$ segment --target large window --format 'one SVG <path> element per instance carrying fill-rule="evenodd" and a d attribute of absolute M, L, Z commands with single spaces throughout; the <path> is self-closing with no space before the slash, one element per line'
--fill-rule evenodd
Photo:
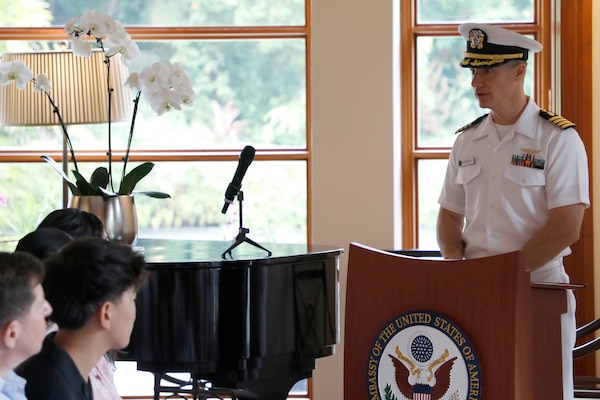
<path fill-rule="evenodd" d="M 158 236 L 222 239 L 232 239 L 237 233 L 237 206 L 230 207 L 226 216 L 221 213 L 225 189 L 233 176 L 241 149 L 250 144 L 257 149 L 256 155 L 243 181 L 244 201 L 244 223 L 256 241 L 306 242 L 308 237 L 308 197 L 310 137 L 307 97 L 309 15 L 306 0 L 279 2 L 271 0 L 203 1 L 171 1 L 149 0 L 77 2 L 66 0 L 12 2 L 0 17 L 0 53 L 9 53 L 59 49 L 67 39 L 62 27 L 69 19 L 92 9 L 109 14 L 121 21 L 140 47 L 141 56 L 129 66 L 129 71 L 138 71 L 156 61 L 179 62 L 192 80 L 196 95 L 194 107 L 157 116 L 144 101 L 140 103 L 132 146 L 132 167 L 143 161 L 155 161 L 154 169 L 135 190 L 159 190 L 171 194 L 171 199 L 136 198 L 141 237 Z M 0 234 L 4 241 L 17 239 L 32 229 L 50 210 L 63 206 L 62 178 L 39 157 L 47 153 L 60 163 L 62 159 L 62 134 L 59 126 L 0 126 Z M 90 172 L 107 161 L 107 124 L 68 125 L 81 170 Z M 113 123 L 112 144 L 116 160 L 124 153 L 130 122 Z"/>
<path fill-rule="evenodd" d="M 154 169 L 135 190 L 160 190 L 170 194 L 172 199 L 156 199 L 136 195 L 141 237 L 180 237 L 215 240 L 231 240 L 238 234 L 238 204 L 231 205 L 226 215 L 221 214 L 225 190 L 235 171 L 241 150 L 248 144 L 256 148 L 256 155 L 244 178 L 244 225 L 257 242 L 306 242 L 308 238 L 310 147 L 308 100 L 310 71 L 308 62 L 310 17 L 307 0 L 235 0 L 182 1 L 144 0 L 110 1 L 33 0 L 12 2 L 0 16 L 0 53 L 59 50 L 68 42 L 62 27 L 72 18 L 93 9 L 108 14 L 122 22 L 139 46 L 142 55 L 129 66 L 129 71 L 138 71 L 156 61 L 168 61 L 180 63 L 194 83 L 195 106 L 157 116 L 144 101 L 140 102 L 131 152 L 132 162 L 155 161 Z M 39 157 L 48 154 L 60 164 L 63 160 L 61 130 L 59 126 L 0 126 L 0 246 L 2 250 L 14 250 L 15 241 L 34 228 L 46 214 L 64 205 L 62 178 Z M 107 123 L 67 126 L 83 175 L 88 176 L 96 167 L 107 163 Z M 153 382 L 151 377 L 136 374 L 134 366 L 123 364 L 118 367 L 117 380 L 125 395 L 151 395 Z M 123 155 L 129 130 L 129 121 L 112 124 L 113 161 Z M 295 387 L 292 397 L 307 398 L 310 384 L 304 380 Z M 122 166 L 117 162 L 114 166 L 117 175 Z"/>
<path fill-rule="evenodd" d="M 402 86 L 402 156 L 403 226 L 403 248 L 437 249 L 435 230 L 438 208 L 437 201 L 442 185 L 449 153 L 455 138 L 454 131 L 490 110 L 480 109 L 472 92 L 470 71 L 458 66 L 467 45 L 456 29 L 460 23 L 477 21 L 487 23 L 500 24 L 524 34 L 534 37 L 549 47 L 542 34 L 542 16 L 550 14 L 538 8 L 539 3 L 532 0 L 487 1 L 483 7 L 469 1 L 448 1 L 415 0 L 401 3 L 401 82 L 411 82 Z M 526 92 L 534 97 L 539 105 L 548 107 L 548 99 L 549 83 L 539 66 L 543 61 L 539 54 L 529 59 L 526 83 Z M 549 48 L 543 54 L 548 57 L 551 52 Z"/>

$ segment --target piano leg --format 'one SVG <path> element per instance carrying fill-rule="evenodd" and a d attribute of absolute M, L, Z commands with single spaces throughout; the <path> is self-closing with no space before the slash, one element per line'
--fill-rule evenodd
<path fill-rule="evenodd" d="M 155 373 L 154 376 L 154 393 L 153 400 L 160 400 L 160 390 L 156 390 L 159 389 L 161 385 L 160 386 L 161 380 L 161 376 L 162 374 Z"/>

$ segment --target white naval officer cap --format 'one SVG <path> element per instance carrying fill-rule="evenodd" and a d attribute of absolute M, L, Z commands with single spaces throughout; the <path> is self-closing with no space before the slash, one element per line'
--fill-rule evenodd
<path fill-rule="evenodd" d="M 460 66 L 467 68 L 488 68 L 498 66 L 506 63 L 512 60 L 518 60 L 527 61 L 529 52 L 537 53 L 542 50 L 543 46 L 537 41 L 515 32 L 497 26 L 474 23 L 463 23 L 458 28 L 460 34 L 467 40 L 466 45 L 467 48 Z"/>

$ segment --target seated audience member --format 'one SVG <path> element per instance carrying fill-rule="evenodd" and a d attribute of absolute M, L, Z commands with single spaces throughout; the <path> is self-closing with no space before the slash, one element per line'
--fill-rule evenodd
<path fill-rule="evenodd" d="M 14 251 L 25 251 L 30 253 L 37 257 L 38 259 L 43 260 L 60 249 L 63 246 L 74 239 L 69 234 L 64 231 L 57 228 L 40 228 L 27 234 L 19 240 Z"/>
<path fill-rule="evenodd" d="M 106 238 L 104 227 L 102 221 L 95 215 L 88 212 L 73 208 L 56 209 L 47 215 L 38 226 L 37 230 L 49 228 L 59 229 L 70 235 L 74 238 L 93 237 Z M 90 375 L 94 397 L 95 400 L 121 400 L 114 381 L 114 361 L 116 358 L 116 352 L 112 350 L 99 360 Z M 50 330 L 55 330 L 55 326 Z"/>
<path fill-rule="evenodd" d="M 46 276 L 43 283 L 48 299 L 54 310 L 50 318 L 59 326 L 58 332 L 47 335 L 40 353 L 27 360 L 15 370 L 27 380 L 25 390 L 28 400 L 70 400 L 93 399 L 90 375 L 93 368 L 108 350 L 125 348 L 129 342 L 136 315 L 135 296 L 147 274 L 143 255 L 133 250 L 131 246 L 112 242 L 97 238 L 83 238 L 74 240 L 46 260 Z"/>
<path fill-rule="evenodd" d="M 41 282 L 44 275 L 44 267 L 41 261 L 29 254 L 24 252 L 10 253 L 0 252 L 0 325 L 1 329 L 0 352 L 0 400 L 26 400 L 24 392 L 25 380 L 14 373 L 13 369 L 29 357 L 39 352 L 45 335 L 46 321 L 52 310 L 45 298 Z"/>
<path fill-rule="evenodd" d="M 70 234 L 73 238 L 92 237 L 106 238 L 103 222 L 95 215 L 75 208 L 64 208 L 55 210 L 49 213 L 40 223 L 36 229 L 52 227 L 60 229 Z"/>

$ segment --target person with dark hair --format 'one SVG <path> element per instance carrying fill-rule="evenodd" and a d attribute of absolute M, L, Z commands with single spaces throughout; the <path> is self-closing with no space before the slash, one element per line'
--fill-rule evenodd
<path fill-rule="evenodd" d="M 47 297 L 54 310 L 50 318 L 59 326 L 58 332 L 47 335 L 40 353 L 27 360 L 15 370 L 27 380 L 25 391 L 29 400 L 70 400 L 93 399 L 89 373 L 108 350 L 125 348 L 128 344 L 136 315 L 135 297 L 147 274 L 144 257 L 130 246 L 97 238 L 83 238 L 74 240 L 46 260 L 46 277 L 43 282 Z"/>
<path fill-rule="evenodd" d="M 40 228 L 27 234 L 19 240 L 14 251 L 25 251 L 32 254 L 42 261 L 60 249 L 64 245 L 73 240 L 72 236 L 64 231 L 57 228 Z"/>
<path fill-rule="evenodd" d="M 40 351 L 44 338 L 46 326 L 46 318 L 50 315 L 52 308 L 46 300 L 41 283 L 44 275 L 44 267 L 41 261 L 30 254 L 23 252 L 12 253 L 0 252 L 0 325 L 1 329 L 0 352 L 0 399 L 19 400 L 26 400 L 24 392 L 25 380 L 14 373 L 13 369 L 23 361 Z"/>
<path fill-rule="evenodd" d="M 66 232 L 75 238 L 88 237 L 106 237 L 104 226 L 101 220 L 95 215 L 91 213 L 74 208 L 64 208 L 55 210 L 49 213 L 40 223 L 36 229 L 52 227 L 60 229 Z"/>
<path fill-rule="evenodd" d="M 50 228 L 59 229 L 75 238 L 92 237 L 106 238 L 104 227 L 102 221 L 94 214 L 74 208 L 66 208 L 53 211 L 44 218 L 36 230 L 37 231 Z M 95 400 L 121 400 L 114 381 L 114 361 L 116 358 L 116 351 L 112 350 L 99 360 L 90 374 L 94 397 Z M 49 330 L 54 331 L 55 324 L 52 324 Z"/>

